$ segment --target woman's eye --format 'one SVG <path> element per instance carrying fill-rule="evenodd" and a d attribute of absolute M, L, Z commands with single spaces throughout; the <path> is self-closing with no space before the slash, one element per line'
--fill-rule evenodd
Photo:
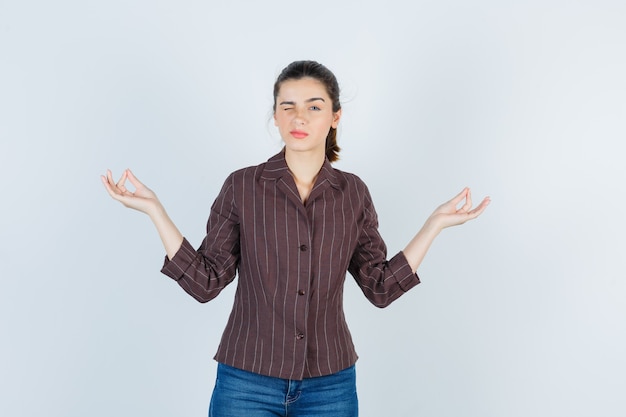
<path fill-rule="evenodd" d="M 316 111 L 322 110 L 317 106 L 311 106 L 310 109 Z"/>

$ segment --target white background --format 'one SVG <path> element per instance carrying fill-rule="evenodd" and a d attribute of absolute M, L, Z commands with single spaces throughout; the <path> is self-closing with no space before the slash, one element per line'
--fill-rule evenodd
<path fill-rule="evenodd" d="M 280 139 L 271 121 L 272 85 L 279 71 L 294 59 L 315 59 L 333 69 L 341 84 L 344 113 L 340 134 L 342 158 L 336 167 L 359 174 L 370 186 L 390 255 L 403 248 L 433 209 L 469 184 L 476 200 L 490 194 L 494 202 L 479 220 L 442 232 L 419 271 L 423 283 L 383 311 L 370 305 L 349 276 L 346 285 L 346 312 L 361 359 L 357 366 L 361 416 L 508 416 L 626 416 L 626 317 L 624 181 L 626 177 L 623 146 L 626 135 L 626 7 L 623 1 L 326 1 L 196 1 L 192 0 L 0 1 L 0 177 L 3 183 L 0 210 L 0 416 L 205 416 L 215 375 L 213 356 L 232 303 L 234 285 L 209 304 L 199 304 L 159 271 L 165 253 L 148 218 L 109 199 L 98 178 L 108 167 L 117 175 L 128 166 L 157 193 L 176 223 L 195 246 L 201 242 L 209 207 L 227 175 L 238 168 L 262 162 L 281 149 Z"/>

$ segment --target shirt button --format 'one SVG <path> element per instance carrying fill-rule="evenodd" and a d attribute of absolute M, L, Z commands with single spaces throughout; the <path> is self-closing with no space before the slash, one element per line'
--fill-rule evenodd
<path fill-rule="evenodd" d="M 299 340 L 303 339 L 304 338 L 304 334 L 302 333 L 298 333 L 300 334 L 297 334 L 296 338 Z"/>
<path fill-rule="evenodd" d="M 299 289 L 298 294 L 301 296 L 305 295 L 305 291 L 304 290 L 300 290 Z"/>
<path fill-rule="evenodd" d="M 300 250 L 302 251 L 306 251 L 308 249 L 307 245 L 304 245 L 304 244 L 300 246 Z"/>

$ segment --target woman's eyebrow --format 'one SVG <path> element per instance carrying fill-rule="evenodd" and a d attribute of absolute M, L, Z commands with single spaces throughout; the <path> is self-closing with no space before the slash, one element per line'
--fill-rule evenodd
<path fill-rule="evenodd" d="M 322 97 L 315 97 L 305 100 L 306 103 L 310 103 L 311 102 L 321 100 L 322 102 L 326 102 L 325 101 Z M 295 102 L 293 101 L 283 101 L 278 104 L 280 105 L 295 105 Z"/>

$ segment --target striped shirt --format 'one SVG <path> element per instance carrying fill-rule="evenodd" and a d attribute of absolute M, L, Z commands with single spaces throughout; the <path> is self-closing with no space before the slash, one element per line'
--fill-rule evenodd
<path fill-rule="evenodd" d="M 211 208 L 204 240 L 197 250 L 185 239 L 180 249 L 171 260 L 166 257 L 162 272 L 177 281 L 182 288 L 200 302 L 206 302 L 214 298 L 238 275 L 234 304 L 215 358 L 218 362 L 259 374 L 294 380 L 332 374 L 353 365 L 357 356 L 343 313 L 343 290 L 346 272 L 350 272 L 367 298 L 378 307 L 385 307 L 420 282 L 401 251 L 387 261 L 386 247 L 378 231 L 377 217 L 367 186 L 356 176 L 333 168 L 326 159 L 305 204 L 301 200 L 294 180 L 282 152 L 260 165 L 239 170 L 229 176 Z"/>

